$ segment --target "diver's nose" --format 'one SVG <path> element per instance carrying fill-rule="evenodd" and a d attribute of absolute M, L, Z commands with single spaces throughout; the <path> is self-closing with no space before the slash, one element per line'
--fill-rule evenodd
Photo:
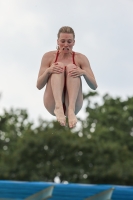
<path fill-rule="evenodd" d="M 66 40 L 65 45 L 66 48 L 68 46 L 68 42 Z"/>

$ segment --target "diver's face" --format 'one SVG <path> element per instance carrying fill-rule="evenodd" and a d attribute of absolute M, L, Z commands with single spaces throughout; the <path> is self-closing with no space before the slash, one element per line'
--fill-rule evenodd
<path fill-rule="evenodd" d="M 58 47 L 59 45 L 59 50 L 65 53 L 71 52 L 73 47 L 75 43 L 75 41 L 72 33 L 60 33 L 60 35 L 57 41 Z"/>

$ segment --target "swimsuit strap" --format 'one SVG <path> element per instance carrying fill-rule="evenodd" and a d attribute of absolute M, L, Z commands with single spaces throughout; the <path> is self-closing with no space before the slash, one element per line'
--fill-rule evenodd
<path fill-rule="evenodd" d="M 73 61 L 73 65 L 74 63 L 76 66 L 75 59 L 75 52 L 73 52 L 72 57 Z M 54 63 L 57 62 L 58 57 L 59 55 L 59 51 L 57 51 L 56 56 Z"/>
<path fill-rule="evenodd" d="M 54 63 L 58 61 L 57 60 L 59 55 L 59 51 L 57 51 L 56 56 Z"/>
<path fill-rule="evenodd" d="M 74 57 L 75 57 L 75 52 L 73 52 L 72 56 L 73 60 L 73 64 L 75 64 L 76 65 Z"/>

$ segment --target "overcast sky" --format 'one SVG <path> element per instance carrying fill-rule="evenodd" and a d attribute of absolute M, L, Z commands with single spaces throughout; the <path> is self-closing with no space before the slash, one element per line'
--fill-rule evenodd
<path fill-rule="evenodd" d="M 39 91 L 36 87 L 36 82 L 40 65 L 41 59 L 44 53 L 48 51 L 55 50 L 56 47 L 57 33 L 60 27 L 65 26 L 70 26 L 74 29 L 76 36 L 76 43 L 73 50 L 82 53 L 86 55 L 90 61 L 91 67 L 95 75 L 98 85 L 97 91 L 102 95 L 108 93 L 114 97 L 119 96 L 126 99 L 129 96 L 133 96 L 133 13 L 133 0 L 48 0 L 0 0 L 0 93 L 2 93 L 2 97 L 0 101 L 0 112 L 4 108 L 22 108 L 27 109 L 31 119 L 35 120 L 40 116 L 45 119 L 50 120 L 55 119 L 46 110 L 43 105 L 43 95 L 45 88 Z M 83 91 L 87 92 L 91 90 L 83 79 Z M 82 110 L 77 116 L 82 117 L 83 113 Z"/>

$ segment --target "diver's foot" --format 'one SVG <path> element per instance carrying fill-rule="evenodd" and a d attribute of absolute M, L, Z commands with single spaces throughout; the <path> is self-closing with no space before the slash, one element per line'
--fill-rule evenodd
<path fill-rule="evenodd" d="M 60 124 L 62 126 L 66 126 L 66 118 L 64 114 L 63 107 L 61 106 L 55 106 L 54 114 L 56 115 L 57 119 L 57 120 Z"/>
<path fill-rule="evenodd" d="M 74 128 L 76 126 L 77 120 L 76 116 L 73 109 L 68 109 L 68 123 L 70 128 Z"/>

